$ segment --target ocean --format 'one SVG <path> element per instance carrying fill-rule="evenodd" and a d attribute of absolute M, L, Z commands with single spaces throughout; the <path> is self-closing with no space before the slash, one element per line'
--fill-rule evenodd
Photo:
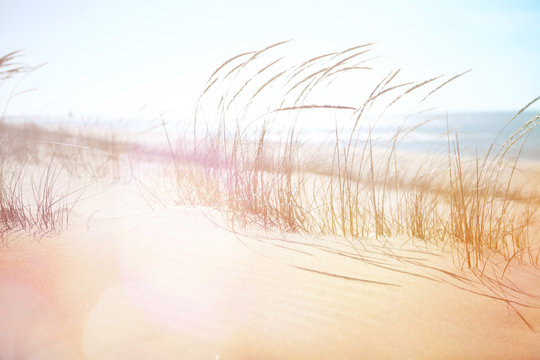
<path fill-rule="evenodd" d="M 392 139 L 399 130 L 401 135 L 397 144 L 398 149 L 410 151 L 433 152 L 447 152 L 448 146 L 448 141 L 455 142 L 457 133 L 461 153 L 472 155 L 476 154 L 483 155 L 492 146 L 492 154 L 509 139 L 516 131 L 540 114 L 531 110 L 522 113 L 509 123 L 516 113 L 508 112 L 456 112 L 423 114 L 408 118 L 401 115 L 391 115 L 358 123 L 356 131 L 360 134 L 359 140 L 367 139 L 371 131 L 372 143 L 379 147 L 392 146 Z M 301 139 L 307 142 L 336 142 L 336 125 L 339 130 L 337 136 L 343 142 L 348 141 L 353 125 L 351 119 L 335 121 L 311 120 L 297 126 L 297 130 Z M 521 157 L 531 160 L 540 160 L 540 125 L 540 117 L 528 125 L 531 129 L 528 135 L 521 138 L 513 148 L 514 154 L 521 149 Z M 282 137 L 286 135 L 285 127 L 272 132 L 275 137 Z"/>
<path fill-rule="evenodd" d="M 359 144 L 371 134 L 372 145 L 380 147 L 391 146 L 393 136 L 400 130 L 401 136 L 397 146 L 399 150 L 429 152 L 446 152 L 448 148 L 448 140 L 455 141 L 457 133 L 461 153 L 472 155 L 476 154 L 483 155 L 492 145 L 495 151 L 509 139 L 516 131 L 540 114 L 533 111 L 525 111 L 509 123 L 515 113 L 509 112 L 465 112 L 429 113 L 408 117 L 401 115 L 386 115 L 377 119 L 362 120 L 355 129 L 359 135 Z M 309 116 L 297 117 L 292 122 L 290 115 L 285 114 L 271 123 L 266 136 L 267 140 L 285 140 L 293 123 L 297 138 L 304 143 L 334 143 L 337 137 L 343 143 L 348 142 L 354 121 L 350 116 L 337 116 L 331 112 L 320 112 Z M 86 119 L 50 117 L 18 118 L 5 117 L 8 122 L 33 122 L 50 125 L 55 123 L 78 125 L 86 123 L 95 126 L 146 131 L 153 128 L 157 133 L 163 132 L 161 120 L 127 119 L 113 119 L 101 118 L 92 120 Z M 533 125 L 540 125 L 538 118 L 530 125 L 532 129 L 526 138 L 520 156 L 525 159 L 540 160 L 540 129 Z M 190 135 L 191 120 L 181 120 L 170 118 L 165 120 L 168 131 L 172 134 L 183 132 Z M 246 126 L 245 134 L 249 139 L 250 133 L 256 139 L 261 125 L 251 121 Z M 199 134 L 207 129 L 205 122 L 200 122 Z M 522 140 L 514 148 L 514 152 L 521 150 Z M 237 126 L 233 126 L 229 130 L 232 135 Z M 213 128 L 211 123 L 208 128 Z"/>

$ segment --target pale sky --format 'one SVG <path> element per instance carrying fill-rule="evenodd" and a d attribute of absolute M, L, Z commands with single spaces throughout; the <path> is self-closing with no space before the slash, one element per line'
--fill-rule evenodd
<path fill-rule="evenodd" d="M 281 51 L 308 56 L 344 49 L 367 42 L 377 42 L 375 52 L 381 56 L 380 67 L 400 68 L 412 78 L 420 80 L 441 74 L 451 75 L 472 68 L 471 72 L 438 94 L 440 110 L 446 111 L 515 111 L 540 94 L 540 4 L 539 0 L 525 1 L 315 1 L 174 1 L 170 0 L 135 1 L 0 0 L 0 55 L 19 49 L 23 51 L 19 60 L 28 65 L 47 64 L 21 80 L 2 84 L 0 88 L 0 105 L 4 105 L 6 97 L 16 85 L 18 90 L 36 89 L 10 100 L 7 114 L 63 116 L 71 112 L 75 115 L 129 118 L 133 116 L 154 117 L 163 111 L 178 116 L 190 116 L 195 101 L 210 73 L 224 60 L 241 52 L 258 49 L 282 40 L 295 39 Z"/>

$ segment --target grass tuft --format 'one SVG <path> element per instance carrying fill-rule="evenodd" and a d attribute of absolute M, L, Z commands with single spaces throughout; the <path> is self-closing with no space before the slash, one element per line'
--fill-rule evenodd
<path fill-rule="evenodd" d="M 528 135 L 539 123 L 538 115 L 529 120 L 499 147 L 496 138 L 484 155 L 463 155 L 458 134 L 448 130 L 446 157 L 436 154 L 410 159 L 400 149 L 400 143 L 431 120 L 414 121 L 408 116 L 391 136 L 383 140 L 374 135 L 385 114 L 407 98 L 421 105 L 440 89 L 469 71 L 449 77 L 436 76 L 420 82 L 398 81 L 400 70 L 393 71 L 382 77 L 358 104 L 334 104 L 322 100 L 338 77 L 359 76 L 355 70 L 372 71 L 367 55 L 371 49 L 371 44 L 313 57 L 297 64 L 286 65 L 283 56 L 271 57 L 285 43 L 279 43 L 260 50 L 244 53 L 227 60 L 213 73 L 199 98 L 194 122 L 193 147 L 188 155 L 185 144 L 191 141 L 184 137 L 179 140 L 184 150 L 169 148 L 175 162 L 177 189 L 191 187 L 190 201 L 224 209 L 232 227 L 256 224 L 289 232 L 341 235 L 359 242 L 368 237 L 382 238 L 401 235 L 448 245 L 462 256 L 463 264 L 470 268 L 482 268 L 493 251 L 508 260 L 535 253 L 530 244 L 534 226 L 538 226 L 538 191 L 526 195 L 513 183 L 520 165 L 519 158 Z M 334 139 L 325 146 L 317 146 L 306 141 L 302 133 L 302 122 L 311 115 L 335 120 Z M 338 124 L 337 114 L 346 113 L 347 122 Z M 517 113 L 523 113 L 537 98 Z M 539 258 L 530 255 L 528 260 Z"/>

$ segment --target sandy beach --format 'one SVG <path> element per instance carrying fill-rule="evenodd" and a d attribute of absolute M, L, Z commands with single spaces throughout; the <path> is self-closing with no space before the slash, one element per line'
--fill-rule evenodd
<path fill-rule="evenodd" d="M 526 141 L 540 122 L 540 115 L 532 111 L 538 96 L 524 106 L 509 121 L 516 121 L 506 139 L 482 140 L 489 145 L 465 149 L 447 116 L 425 120 L 428 97 L 469 71 L 412 82 L 401 81 L 399 69 L 385 73 L 356 105 L 329 103 L 322 96 L 339 75 L 366 69 L 373 43 L 366 43 L 289 64 L 272 54 L 290 41 L 281 41 L 255 51 L 241 53 L 222 63 L 208 79 L 197 101 L 195 114 L 188 123 L 172 124 L 161 116 L 146 127 L 82 121 L 43 124 L 0 118 L 0 360 L 269 359 L 540 359 L 540 162 L 533 160 L 520 161 Z M 432 151 L 400 147 L 406 139 L 415 142 L 415 131 L 437 120 L 441 122 L 429 136 L 443 147 Z M 402 120 L 389 127 L 384 116 L 405 98 L 417 103 Z M 25 70 L 14 63 L 17 51 L 0 58 L 7 78 Z M 325 138 L 320 142 L 302 135 L 302 130 Z M 382 132 L 373 131 L 382 122 Z"/>
<path fill-rule="evenodd" d="M 539 268 L 511 262 L 502 279 L 505 262 L 494 259 L 481 276 L 473 271 L 456 267 L 449 251 L 433 245 L 396 238 L 351 243 L 340 237 L 312 237 L 278 233 L 249 227 L 235 232 L 228 229 L 219 213 L 208 208 L 184 207 L 151 211 L 134 185 L 118 183 L 107 187 L 94 186 L 72 215 L 72 225 L 59 235 L 45 237 L 39 241 L 22 234 L 0 252 L 1 353 L 3 359 L 250 359 L 459 358 L 534 358 L 540 355 L 540 272 Z"/>

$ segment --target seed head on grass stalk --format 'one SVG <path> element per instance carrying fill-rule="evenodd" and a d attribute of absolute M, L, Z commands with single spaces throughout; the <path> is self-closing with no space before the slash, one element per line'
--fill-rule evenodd
<path fill-rule="evenodd" d="M 366 61 L 363 57 L 371 48 L 369 44 L 314 57 L 291 66 L 286 64 L 286 56 L 261 61 L 270 49 L 278 50 L 281 42 L 259 50 L 244 53 L 225 62 L 213 73 L 199 99 L 194 127 L 196 129 L 200 114 L 217 114 L 217 126 L 206 125 L 206 133 L 199 140 L 194 128 L 194 141 L 205 148 L 195 147 L 196 156 L 198 185 L 213 184 L 214 200 L 227 205 L 232 221 L 242 223 L 259 222 L 264 226 L 273 225 L 285 231 L 335 234 L 359 241 L 372 232 L 377 237 L 405 235 L 442 243 L 450 242 L 463 257 L 468 267 L 479 267 L 493 250 L 508 258 L 528 244 L 527 230 L 539 206 L 529 202 L 516 203 L 511 183 L 518 161 L 500 171 L 502 161 L 494 163 L 489 156 L 466 159 L 461 150 L 459 136 L 448 133 L 448 166 L 425 166 L 421 161 L 405 166 L 398 161 L 399 145 L 433 118 L 409 124 L 411 116 L 406 117 L 390 139 L 385 141 L 386 151 L 379 147 L 381 140 L 374 137 L 376 128 L 386 112 L 404 99 L 418 97 L 418 104 L 422 104 L 439 90 L 469 71 L 448 78 L 436 76 L 420 82 L 398 81 L 399 70 L 388 72 L 374 87 L 370 94 L 357 105 L 325 103 L 315 99 L 318 90 L 333 84 L 335 77 L 347 76 L 357 69 L 368 70 L 362 63 Z M 328 159 L 318 170 L 303 160 L 304 142 L 296 128 L 300 115 L 315 111 L 320 115 L 330 111 L 350 111 L 350 132 L 342 135 L 336 121 L 333 148 Z M 537 118 L 528 122 L 506 142 L 499 154 L 501 159 L 537 125 Z M 374 110 L 376 104 L 383 106 L 374 123 L 368 123 L 366 119 Z M 212 165 L 212 154 L 219 154 L 225 167 Z M 285 135 L 280 139 L 270 138 L 278 126 Z M 504 174 L 508 182 L 501 187 Z M 523 210 L 526 217 L 517 216 Z"/>

